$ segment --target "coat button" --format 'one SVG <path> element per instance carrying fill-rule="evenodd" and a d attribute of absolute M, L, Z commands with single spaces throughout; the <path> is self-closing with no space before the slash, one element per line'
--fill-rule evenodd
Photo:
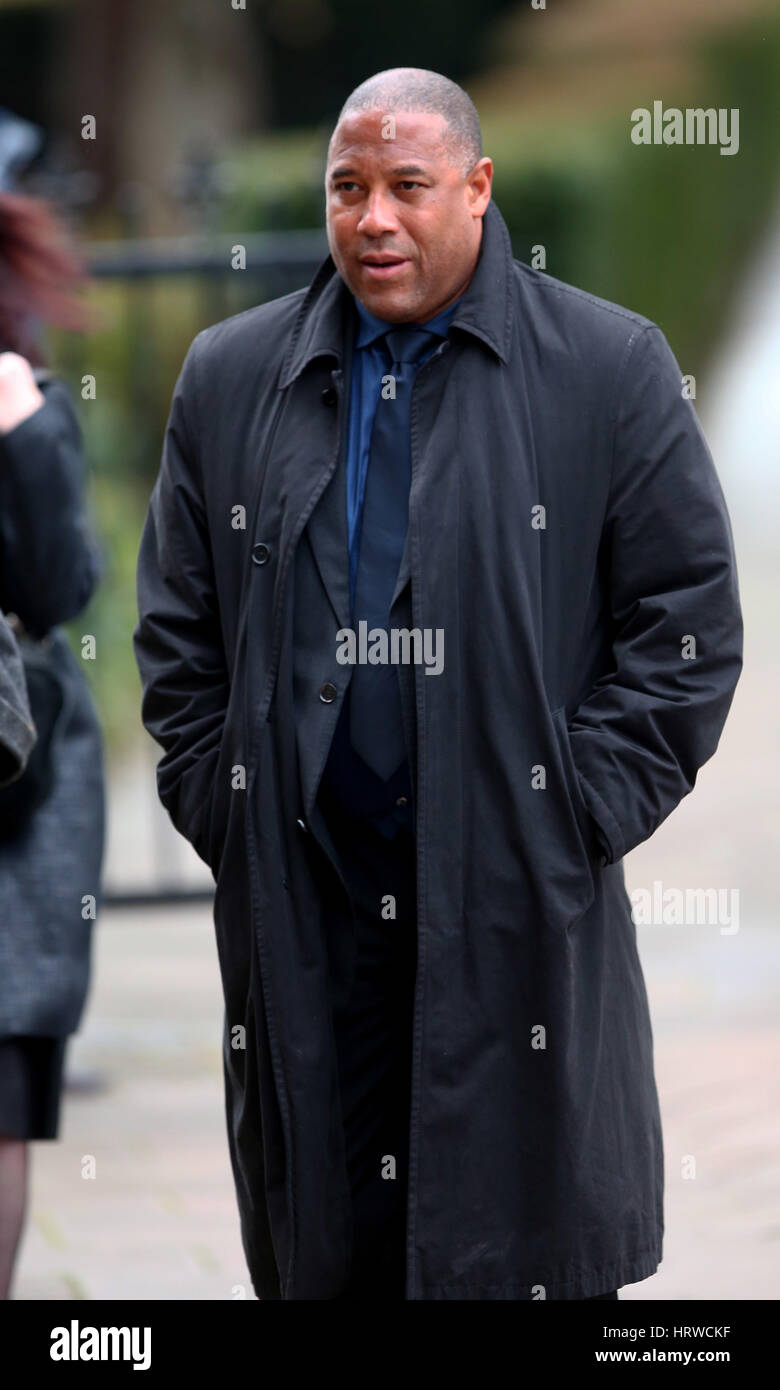
<path fill-rule="evenodd" d="M 331 703 L 337 698 L 338 692 L 336 686 L 330 682 L 326 682 L 320 687 L 319 694 L 320 700 L 324 703 Z"/>
<path fill-rule="evenodd" d="M 323 389 L 321 393 L 321 399 L 323 404 L 327 406 L 332 406 L 336 404 L 338 398 L 338 394 L 336 390 L 333 386 L 328 386 Z"/>
<path fill-rule="evenodd" d="M 308 833 L 308 828 L 304 820 L 300 816 L 297 820 L 297 824 L 300 829 L 303 833 Z"/>
<path fill-rule="evenodd" d="M 408 804 L 408 800 L 406 796 L 400 795 L 396 800 L 396 805 L 399 807 L 405 806 Z"/>
<path fill-rule="evenodd" d="M 270 557 L 270 549 L 266 543 L 255 543 L 252 548 L 252 559 L 255 564 L 260 565 L 265 565 L 268 561 Z"/>

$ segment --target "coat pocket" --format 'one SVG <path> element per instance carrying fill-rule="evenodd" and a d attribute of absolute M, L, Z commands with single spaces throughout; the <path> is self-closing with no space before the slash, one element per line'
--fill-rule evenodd
<path fill-rule="evenodd" d="M 579 855 L 583 874 L 584 894 L 583 912 L 589 908 L 595 896 L 596 884 L 596 872 L 599 862 L 596 828 L 582 794 L 569 738 L 566 709 L 563 705 L 551 713 L 561 760 L 566 798 L 575 840 L 579 848 Z"/>
<path fill-rule="evenodd" d="M 232 798 L 246 796 L 245 784 L 249 774 L 239 755 L 232 753 L 232 742 L 226 721 L 218 751 L 217 759 L 205 813 L 205 849 L 207 861 L 216 882 L 218 878 L 233 805 Z M 244 787 L 239 786 L 243 767 Z M 233 786 L 233 778 L 239 779 L 239 785 Z"/>

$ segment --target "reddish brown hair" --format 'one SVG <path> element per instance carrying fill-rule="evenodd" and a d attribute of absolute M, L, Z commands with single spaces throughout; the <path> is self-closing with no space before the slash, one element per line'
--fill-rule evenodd
<path fill-rule="evenodd" d="M 44 366 L 45 361 L 37 335 L 37 328 L 40 321 L 74 331 L 85 330 L 91 325 L 88 309 L 76 292 L 88 282 L 85 264 L 73 246 L 62 222 L 52 206 L 42 199 L 28 195 L 2 192 L 0 196 L 0 350 L 19 352 L 35 365 Z"/>

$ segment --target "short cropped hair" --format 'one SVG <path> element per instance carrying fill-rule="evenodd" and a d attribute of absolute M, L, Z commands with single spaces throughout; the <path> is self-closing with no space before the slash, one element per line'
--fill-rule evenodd
<path fill-rule="evenodd" d="M 477 110 L 465 90 L 449 78 L 435 71 L 411 67 L 399 67 L 381 71 L 366 79 L 348 96 L 339 113 L 337 124 L 344 116 L 353 112 L 381 109 L 391 115 L 393 111 L 426 112 L 442 115 L 448 125 L 441 141 L 449 161 L 466 175 L 482 156 L 482 132 Z"/>

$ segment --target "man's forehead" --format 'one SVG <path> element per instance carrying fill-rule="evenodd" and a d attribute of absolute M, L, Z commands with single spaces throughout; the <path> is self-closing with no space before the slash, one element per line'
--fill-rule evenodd
<path fill-rule="evenodd" d="M 393 158 L 403 150 L 405 156 L 417 154 L 432 160 L 440 156 L 446 119 L 438 113 L 395 111 L 390 106 L 374 110 L 348 113 L 340 120 L 331 138 L 329 153 L 329 163 L 349 152 L 356 154 L 362 151 L 368 154 L 388 152 Z"/>

